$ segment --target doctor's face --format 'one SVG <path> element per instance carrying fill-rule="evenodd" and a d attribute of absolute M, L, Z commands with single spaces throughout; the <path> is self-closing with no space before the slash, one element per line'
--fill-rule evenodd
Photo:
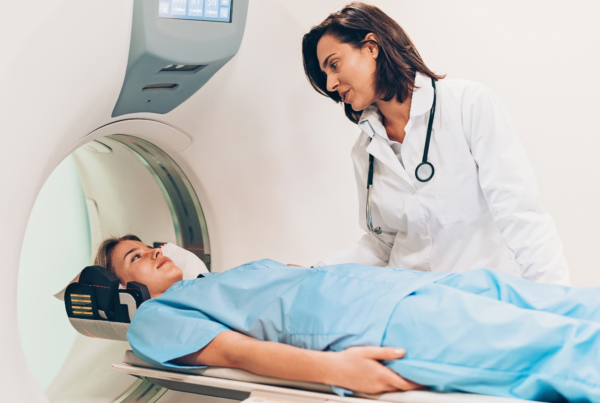
<path fill-rule="evenodd" d="M 176 266 L 170 258 L 164 256 L 160 248 L 151 248 L 143 243 L 136 241 L 123 240 L 116 245 L 113 250 L 111 256 L 112 264 L 118 277 L 123 284 L 132 281 L 138 282 L 147 286 L 152 298 L 159 296 L 173 284 L 183 279 L 182 271 Z"/>
<path fill-rule="evenodd" d="M 326 34 L 319 41 L 317 45 L 317 55 L 321 69 L 327 75 L 327 90 L 331 92 L 337 91 L 344 102 L 351 105 L 353 110 L 360 111 L 365 109 L 376 101 L 375 86 L 375 77 L 377 50 L 376 46 L 367 44 L 358 50 L 349 44 L 341 42 L 333 36 Z M 375 40 L 374 34 L 369 34 L 365 39 Z"/>

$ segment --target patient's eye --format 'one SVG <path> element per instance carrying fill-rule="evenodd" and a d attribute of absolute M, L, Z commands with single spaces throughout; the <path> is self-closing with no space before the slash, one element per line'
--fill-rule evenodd
<path fill-rule="evenodd" d="M 137 259 L 141 258 L 141 254 L 138 252 L 132 256 L 131 261 L 132 262 L 136 261 Z"/>

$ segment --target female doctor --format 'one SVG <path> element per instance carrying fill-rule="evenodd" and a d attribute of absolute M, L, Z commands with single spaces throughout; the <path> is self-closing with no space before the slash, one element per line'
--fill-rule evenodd
<path fill-rule="evenodd" d="M 317 263 L 321 266 L 348 262 L 433 272 L 460 272 L 480 268 L 494 269 L 543 283 L 569 285 L 568 267 L 553 219 L 542 208 L 535 176 L 522 145 L 499 99 L 485 86 L 465 80 L 445 80 L 427 67 L 407 35 L 396 22 L 376 7 L 360 3 L 353 3 L 332 14 L 304 36 L 302 49 L 306 76 L 317 92 L 343 104 L 346 116 L 362 130 L 353 148 L 352 155 L 359 194 L 360 222 L 366 234 L 355 244 Z"/>

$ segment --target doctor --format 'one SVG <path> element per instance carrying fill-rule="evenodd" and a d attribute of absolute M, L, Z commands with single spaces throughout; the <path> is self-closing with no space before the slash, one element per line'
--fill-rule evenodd
<path fill-rule="evenodd" d="M 346 116 L 360 128 L 361 132 L 352 150 L 352 156 L 359 193 L 360 223 L 366 234 L 355 244 L 318 263 L 319 267 L 347 262 L 433 272 L 460 272 L 481 268 L 494 269 L 543 283 L 569 285 L 568 267 L 553 219 L 542 208 L 535 176 L 523 147 L 498 97 L 483 85 L 463 80 L 445 80 L 427 67 L 407 35 L 396 22 L 376 7 L 360 3 L 352 3 L 310 30 L 303 38 L 303 55 L 305 72 L 314 89 L 337 102 L 343 102 Z"/>

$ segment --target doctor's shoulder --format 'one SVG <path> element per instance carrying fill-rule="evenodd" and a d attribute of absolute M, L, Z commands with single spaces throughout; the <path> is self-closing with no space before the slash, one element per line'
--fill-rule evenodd
<path fill-rule="evenodd" d="M 496 103 L 500 102 L 499 98 L 490 88 L 483 84 L 478 82 L 464 79 L 445 79 L 438 81 L 437 85 L 439 93 L 443 100 L 450 100 L 460 104 L 463 109 L 473 107 L 483 106 L 482 104 Z"/>

